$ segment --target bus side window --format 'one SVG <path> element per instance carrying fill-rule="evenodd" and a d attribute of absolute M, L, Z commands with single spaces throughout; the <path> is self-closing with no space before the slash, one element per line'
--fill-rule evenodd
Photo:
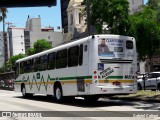
<path fill-rule="evenodd" d="M 32 71 L 35 72 L 36 72 L 36 58 L 32 59 Z"/>
<path fill-rule="evenodd" d="M 86 53 L 87 49 L 87 45 L 84 46 L 84 50 Z"/>
<path fill-rule="evenodd" d="M 68 67 L 78 66 L 78 60 L 79 56 L 78 58 L 79 54 L 79 46 L 77 46 L 69 48 L 68 53 Z"/>
<path fill-rule="evenodd" d="M 61 50 L 57 52 L 56 57 L 56 68 L 63 68 L 67 67 L 67 49 L 63 49 L 65 50 Z"/>
<path fill-rule="evenodd" d="M 44 70 L 47 70 L 48 56 L 48 55 L 44 55 Z"/>
<path fill-rule="evenodd" d="M 48 70 L 55 69 L 55 53 L 50 53 L 48 56 Z"/>
<path fill-rule="evenodd" d="M 44 69 L 44 56 L 41 56 L 39 59 L 39 71 L 43 71 Z"/>
<path fill-rule="evenodd" d="M 15 66 L 15 77 L 16 79 L 19 75 L 19 63 L 16 63 Z"/>
<path fill-rule="evenodd" d="M 29 73 L 31 69 L 31 60 L 27 60 L 24 68 L 25 69 L 25 73 Z"/>
<path fill-rule="evenodd" d="M 81 66 L 83 63 L 83 44 L 80 45 L 79 56 L 79 65 Z"/>
<path fill-rule="evenodd" d="M 20 62 L 20 74 L 23 74 L 24 72 L 24 61 Z"/>

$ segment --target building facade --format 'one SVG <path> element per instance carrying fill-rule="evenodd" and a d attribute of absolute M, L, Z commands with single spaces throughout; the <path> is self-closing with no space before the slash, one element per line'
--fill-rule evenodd
<path fill-rule="evenodd" d="M 25 54 L 25 45 L 24 36 L 24 32 L 25 28 L 21 28 L 11 27 L 9 29 L 9 50 L 10 56 L 14 56 L 20 54 L 20 53 Z"/>
<path fill-rule="evenodd" d="M 3 66 L 4 62 L 4 43 L 3 40 L 4 42 L 3 37 L 3 32 L 0 32 L 0 68 Z"/>
<path fill-rule="evenodd" d="M 4 61 L 6 60 L 7 62 L 9 55 L 10 55 L 8 51 L 9 51 L 9 47 L 8 49 L 9 43 L 9 38 L 7 32 L 5 36 L 6 37 L 4 40 L 4 37 L 3 32 L 0 32 L 0 68 L 4 66 Z M 4 42 L 5 40 L 5 44 Z"/>
<path fill-rule="evenodd" d="M 25 54 L 28 48 L 33 47 L 34 43 L 38 40 L 40 39 L 44 39 L 48 41 L 52 46 L 53 47 L 54 47 L 58 45 L 63 43 L 63 35 L 62 30 L 55 32 L 53 27 L 41 28 L 41 19 L 40 17 L 36 18 L 29 18 L 29 15 L 26 22 L 26 26 L 25 28 L 9 27 L 9 32 L 8 30 L 9 35 L 9 39 L 8 50 L 9 56 L 14 56 L 20 54 L 20 53 Z M 0 50 L 1 52 L 1 48 Z M 3 43 L 2 44 L 3 46 Z"/>
<path fill-rule="evenodd" d="M 137 11 L 141 10 L 141 5 L 144 5 L 144 0 L 129 0 L 130 6 L 129 4 L 129 9 L 131 14 Z"/>
<path fill-rule="evenodd" d="M 41 20 L 40 16 L 37 18 L 29 18 L 29 16 L 28 16 L 26 24 L 26 28 L 24 32 L 25 38 L 25 43 L 26 47 L 25 47 L 27 51 L 27 48 L 32 47 L 33 47 L 34 43 L 39 39 L 46 39 L 52 46 L 53 47 L 54 47 L 62 43 L 63 43 L 63 34 L 62 30 L 56 31 L 55 32 L 53 27 L 51 27 L 41 28 Z"/>

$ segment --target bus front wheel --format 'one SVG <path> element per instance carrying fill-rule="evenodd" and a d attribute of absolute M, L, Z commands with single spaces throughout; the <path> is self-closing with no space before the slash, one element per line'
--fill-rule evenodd
<path fill-rule="evenodd" d="M 26 91 L 26 89 L 24 85 L 22 87 L 22 96 L 25 98 L 27 96 Z"/>
<path fill-rule="evenodd" d="M 22 85 L 22 96 L 25 98 L 34 96 L 32 95 L 34 94 L 28 93 L 26 93 L 26 90 L 25 85 Z"/>
<path fill-rule="evenodd" d="M 62 89 L 60 85 L 56 85 L 54 89 L 54 95 L 56 102 L 61 102 L 63 98 L 63 96 Z"/>

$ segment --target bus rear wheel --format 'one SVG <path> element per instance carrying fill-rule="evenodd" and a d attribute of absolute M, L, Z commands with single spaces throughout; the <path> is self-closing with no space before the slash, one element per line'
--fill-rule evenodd
<path fill-rule="evenodd" d="M 62 89 L 60 85 L 56 85 L 54 89 L 54 97 L 57 103 L 58 102 L 62 102 L 63 98 L 63 96 Z"/>

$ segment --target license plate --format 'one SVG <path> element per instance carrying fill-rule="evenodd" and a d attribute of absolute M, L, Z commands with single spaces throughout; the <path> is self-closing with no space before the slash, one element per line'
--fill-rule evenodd
<path fill-rule="evenodd" d="M 114 88 L 114 90 L 123 90 L 123 88 Z"/>

